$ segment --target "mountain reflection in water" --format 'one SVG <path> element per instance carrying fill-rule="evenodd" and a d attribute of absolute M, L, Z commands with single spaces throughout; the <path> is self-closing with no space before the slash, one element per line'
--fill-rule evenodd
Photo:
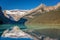
<path fill-rule="evenodd" d="M 3 24 L 1 25 L 0 26 L 0 36 L 1 36 L 3 32 L 7 29 L 9 29 L 9 30 L 15 26 L 17 26 L 21 29 L 25 29 L 28 28 L 24 25 L 20 24 Z"/>

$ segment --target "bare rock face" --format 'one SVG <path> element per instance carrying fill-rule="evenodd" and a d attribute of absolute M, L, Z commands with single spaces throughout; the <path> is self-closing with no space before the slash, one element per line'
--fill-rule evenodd
<path fill-rule="evenodd" d="M 4 34 L 3 32 L 2 37 L 6 37 L 15 38 L 33 38 L 28 34 L 19 29 L 20 28 L 16 26 L 14 27 L 13 28 L 10 32 L 9 30 L 4 31 Z"/>

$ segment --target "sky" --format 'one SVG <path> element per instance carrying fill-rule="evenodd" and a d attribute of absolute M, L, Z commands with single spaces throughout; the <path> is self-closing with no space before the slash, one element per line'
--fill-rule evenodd
<path fill-rule="evenodd" d="M 60 0 L 0 0 L 0 6 L 1 6 L 3 10 L 9 10 L 16 9 L 27 10 L 32 9 L 36 7 L 42 3 L 48 6 L 52 6 L 58 4 L 56 3 L 60 2 Z"/>

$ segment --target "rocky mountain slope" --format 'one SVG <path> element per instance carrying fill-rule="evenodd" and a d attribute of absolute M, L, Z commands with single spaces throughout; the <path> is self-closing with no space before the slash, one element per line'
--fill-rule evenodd
<path fill-rule="evenodd" d="M 42 5 L 43 8 L 41 10 L 43 11 L 38 10 L 38 11 L 30 15 L 28 15 L 34 17 L 30 19 L 29 17 L 27 23 L 28 24 L 60 24 L 60 3 L 59 3 L 55 6 L 51 6 L 45 7 Z"/>
<path fill-rule="evenodd" d="M 27 21 L 28 23 L 26 24 L 30 23 L 28 24 L 60 24 L 60 10 L 54 10 L 56 11 L 52 11 L 41 14 L 37 13 L 40 15 L 34 15 L 34 18 L 31 19 Z"/>

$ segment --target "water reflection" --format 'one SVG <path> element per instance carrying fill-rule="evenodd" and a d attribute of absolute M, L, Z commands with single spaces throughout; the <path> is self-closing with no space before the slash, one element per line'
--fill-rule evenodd
<path fill-rule="evenodd" d="M 9 29 L 9 30 L 15 26 L 17 26 L 21 29 L 25 29 L 28 28 L 24 25 L 16 24 L 4 24 L 0 25 L 0 37 L 2 33 L 7 29 Z"/>

